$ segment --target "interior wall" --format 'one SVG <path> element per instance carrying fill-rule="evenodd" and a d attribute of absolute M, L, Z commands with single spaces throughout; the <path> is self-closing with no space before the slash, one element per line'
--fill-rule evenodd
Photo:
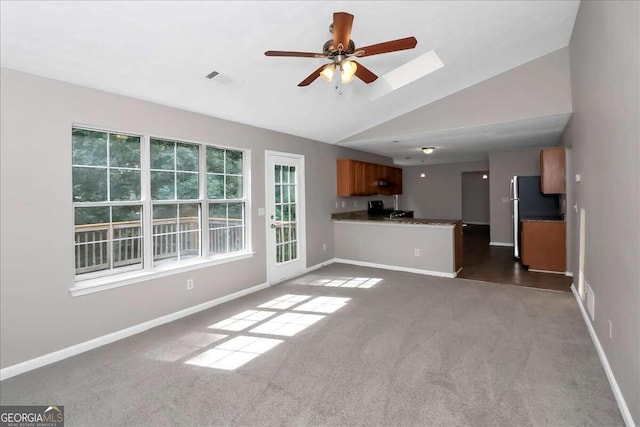
<path fill-rule="evenodd" d="M 528 149 L 525 150 L 489 153 L 490 189 L 490 241 L 496 243 L 513 244 L 512 202 L 510 200 L 510 181 L 513 176 L 532 176 L 540 174 L 540 149 Z"/>
<path fill-rule="evenodd" d="M 461 128 L 490 123 L 499 123 L 571 113 L 571 98 L 568 48 L 565 47 L 491 78 L 472 85 L 467 88 L 347 138 L 343 141 L 353 141 L 392 138 L 436 130 Z"/>
<path fill-rule="evenodd" d="M 581 175 L 581 181 L 573 183 L 573 203 L 586 211 L 586 235 L 585 278 L 595 293 L 595 318 L 592 325 L 603 348 L 635 424 L 640 425 L 640 155 L 640 130 L 638 120 L 640 114 L 640 3 L 621 1 L 583 1 L 580 6 L 570 44 L 571 80 L 574 112 L 564 135 L 564 144 L 572 149 L 573 172 Z M 569 208 L 573 218 L 572 249 L 573 265 L 577 266 L 579 227 L 579 215 Z M 611 321 L 611 337 L 609 331 Z"/>
<path fill-rule="evenodd" d="M 333 226 L 330 216 L 339 200 L 336 196 L 336 158 L 351 158 L 378 163 L 391 164 L 391 159 L 223 120 L 1 68 L 0 117 L 1 180 L 0 221 L 1 230 L 0 345 L 0 366 L 5 367 L 266 282 L 265 217 L 257 214 L 259 208 L 265 206 L 264 187 L 264 149 L 304 154 L 306 162 L 307 264 L 311 266 L 333 258 Z M 73 215 L 72 203 L 71 132 L 72 124 L 236 147 L 251 150 L 251 209 L 253 257 L 74 298 L 68 293 L 74 282 Z M 187 293 L 185 283 L 188 278 L 195 279 L 195 288 Z"/>
<path fill-rule="evenodd" d="M 490 221 L 489 184 L 489 170 L 478 172 L 463 172 L 461 180 L 462 192 L 462 219 L 464 223 L 489 225 Z M 482 179 L 485 174 L 487 179 Z"/>
<path fill-rule="evenodd" d="M 434 219 L 453 219 L 460 220 L 462 216 L 462 173 L 472 171 L 486 171 L 490 165 L 486 161 L 474 162 L 456 163 L 407 167 L 403 168 L 403 192 L 401 208 L 405 210 L 414 210 L 414 217 Z M 420 177 L 421 173 L 425 173 L 425 177 Z"/>

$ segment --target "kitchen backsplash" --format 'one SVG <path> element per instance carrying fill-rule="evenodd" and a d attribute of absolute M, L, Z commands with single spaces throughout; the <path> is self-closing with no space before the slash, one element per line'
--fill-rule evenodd
<path fill-rule="evenodd" d="M 394 208 L 394 196 L 386 196 L 378 195 L 376 196 L 368 196 L 346 197 L 335 197 L 334 204 L 332 211 L 334 213 L 367 210 L 369 200 L 382 200 L 386 208 Z M 403 209 L 402 200 L 402 194 L 399 197 L 399 209 Z"/>

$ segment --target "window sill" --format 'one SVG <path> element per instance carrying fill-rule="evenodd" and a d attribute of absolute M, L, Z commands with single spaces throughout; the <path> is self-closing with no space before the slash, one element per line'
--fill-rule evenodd
<path fill-rule="evenodd" d="M 182 263 L 179 265 L 170 265 L 158 267 L 152 271 L 136 271 L 120 274 L 116 276 L 110 276 L 91 279 L 76 282 L 74 286 L 69 289 L 70 293 L 74 297 L 100 292 L 106 290 L 164 277 L 185 272 L 236 261 L 253 257 L 255 252 L 248 251 L 211 259 L 201 259 L 188 263 Z"/>

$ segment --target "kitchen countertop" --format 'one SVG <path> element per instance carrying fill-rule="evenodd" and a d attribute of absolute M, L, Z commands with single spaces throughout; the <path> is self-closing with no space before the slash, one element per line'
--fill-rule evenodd
<path fill-rule="evenodd" d="M 553 220 L 535 219 L 522 219 L 521 222 L 546 222 L 559 223 L 563 223 L 566 221 L 564 220 Z"/>
<path fill-rule="evenodd" d="M 458 220 L 429 219 L 400 217 L 391 219 L 385 216 L 369 216 L 367 211 L 356 211 L 352 212 L 332 213 L 332 220 L 337 221 L 367 221 L 385 223 L 411 224 L 434 225 L 454 225 L 460 221 Z"/>

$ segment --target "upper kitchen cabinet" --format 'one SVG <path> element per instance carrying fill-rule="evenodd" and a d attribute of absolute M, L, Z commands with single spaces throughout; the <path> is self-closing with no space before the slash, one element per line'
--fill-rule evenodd
<path fill-rule="evenodd" d="M 402 194 L 402 169 L 393 167 L 384 166 L 380 166 L 381 170 L 385 173 L 380 175 L 379 181 L 378 194 L 385 195 L 389 195 Z"/>
<path fill-rule="evenodd" d="M 355 196 L 367 196 L 379 194 L 390 195 L 402 193 L 402 169 L 353 160 L 347 159 L 339 159 L 337 162 L 337 195 L 342 197 Z"/>
<path fill-rule="evenodd" d="M 558 148 L 541 149 L 540 158 L 541 190 L 543 194 L 562 194 L 566 193 L 566 184 L 565 149 L 562 147 Z"/>

